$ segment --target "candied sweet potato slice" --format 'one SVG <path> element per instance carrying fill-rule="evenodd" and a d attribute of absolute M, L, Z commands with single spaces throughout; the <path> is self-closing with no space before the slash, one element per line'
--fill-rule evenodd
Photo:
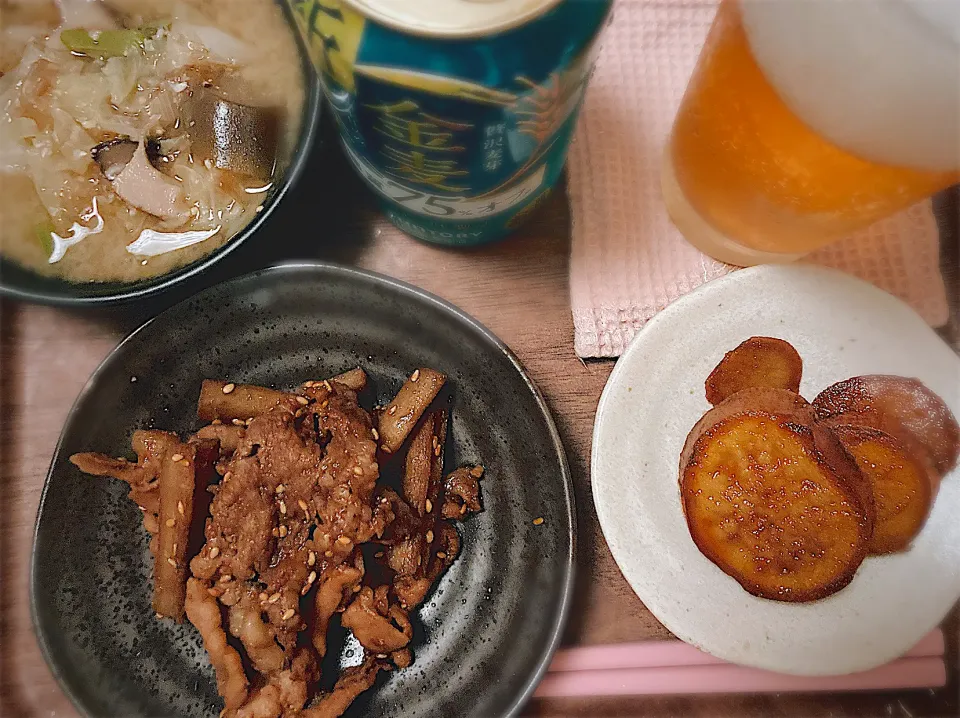
<path fill-rule="evenodd" d="M 784 340 L 768 337 L 756 336 L 748 339 L 726 354 L 705 381 L 706 398 L 712 405 L 716 405 L 743 389 L 755 387 L 766 387 L 798 392 L 802 373 L 802 360 L 794 347 Z"/>
<path fill-rule="evenodd" d="M 702 553 L 753 595 L 780 601 L 798 602 L 819 599 L 838 591 L 849 583 L 865 556 L 873 527 L 872 493 L 857 466 L 830 430 L 811 421 L 812 411 L 787 391 L 757 389 L 739 393 L 708 412 L 691 431 L 681 457 L 681 498 L 691 536 Z M 766 403 L 755 400 L 766 395 Z"/>
<path fill-rule="evenodd" d="M 869 426 L 895 436 L 907 434 L 924 449 L 941 475 L 953 469 L 960 453 L 960 428 L 955 417 L 942 399 L 917 379 L 885 375 L 867 375 L 850 378 L 832 385 L 821 392 L 812 402 L 819 420 L 831 423 Z"/>
<path fill-rule="evenodd" d="M 862 473 L 869 483 L 874 497 L 876 516 L 873 534 L 867 550 L 872 554 L 882 554 L 905 550 L 921 529 L 929 512 L 935 490 L 939 482 L 935 469 L 926 454 L 917 447 L 910 447 L 910 439 L 894 437 L 870 426 L 838 425 L 832 428 L 843 445 L 858 463 Z"/>

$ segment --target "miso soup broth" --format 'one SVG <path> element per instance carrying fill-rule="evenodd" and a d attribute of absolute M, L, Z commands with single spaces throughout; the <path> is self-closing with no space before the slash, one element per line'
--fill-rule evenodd
<path fill-rule="evenodd" d="M 191 262 L 220 247 L 253 220 L 288 163 L 299 136 L 305 90 L 303 69 L 295 37 L 277 0 L 0 0 L 0 245 L 2 256 L 38 273 L 80 282 L 133 281 L 159 275 Z"/>

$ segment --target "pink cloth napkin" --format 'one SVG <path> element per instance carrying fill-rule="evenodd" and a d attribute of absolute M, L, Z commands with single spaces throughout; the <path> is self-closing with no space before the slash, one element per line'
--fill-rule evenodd
<path fill-rule="evenodd" d="M 660 163 L 664 144 L 683 93 L 716 10 L 714 0 L 617 0 L 570 154 L 568 190 L 572 215 L 571 299 L 575 331 L 575 350 L 580 357 L 615 357 L 622 353 L 644 323 L 674 300 L 703 283 L 737 269 L 707 257 L 685 241 L 669 219 L 660 196 Z M 948 322 L 946 291 L 939 267 L 939 235 L 929 200 L 832 246 L 819 250 L 804 261 L 835 267 L 867 280 L 908 302 L 930 325 L 939 326 Z"/>

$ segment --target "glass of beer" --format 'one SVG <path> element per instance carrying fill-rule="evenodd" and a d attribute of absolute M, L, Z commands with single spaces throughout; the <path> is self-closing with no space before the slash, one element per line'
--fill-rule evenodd
<path fill-rule="evenodd" d="M 960 177 L 960 4 L 957 0 L 722 0 L 676 118 L 662 166 L 662 190 L 669 214 L 688 241 L 716 259 L 741 266 L 790 261 L 898 211 L 955 183 Z"/>

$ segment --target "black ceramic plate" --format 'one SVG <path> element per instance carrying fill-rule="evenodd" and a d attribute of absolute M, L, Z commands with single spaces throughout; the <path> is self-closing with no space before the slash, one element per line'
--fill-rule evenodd
<path fill-rule="evenodd" d="M 286 388 L 361 364 L 373 378 L 378 401 L 391 396 L 415 366 L 432 366 L 448 374 L 453 391 L 451 465 L 481 460 L 488 470 L 482 485 L 483 511 L 460 525 L 463 552 L 418 612 L 413 666 L 387 675 L 349 709 L 352 716 L 494 716 L 515 714 L 532 692 L 556 646 L 569 603 L 575 546 L 573 492 L 561 442 L 542 398 L 510 351 L 478 323 L 448 304 L 417 289 L 380 276 L 325 264 L 274 267 L 209 289 L 151 320 L 122 342 L 95 373 L 73 408 L 52 461 L 38 516 L 32 566 L 32 610 L 42 650 L 63 687 L 82 711 L 93 716 L 215 716 L 220 707 L 211 668 L 194 628 L 155 618 L 150 606 L 151 563 L 138 509 L 126 499 L 121 482 L 84 476 L 67 461 L 73 452 L 92 450 L 129 456 L 129 433 L 138 426 L 190 431 L 197 426 L 194 412 L 201 380 L 207 376 Z"/>

